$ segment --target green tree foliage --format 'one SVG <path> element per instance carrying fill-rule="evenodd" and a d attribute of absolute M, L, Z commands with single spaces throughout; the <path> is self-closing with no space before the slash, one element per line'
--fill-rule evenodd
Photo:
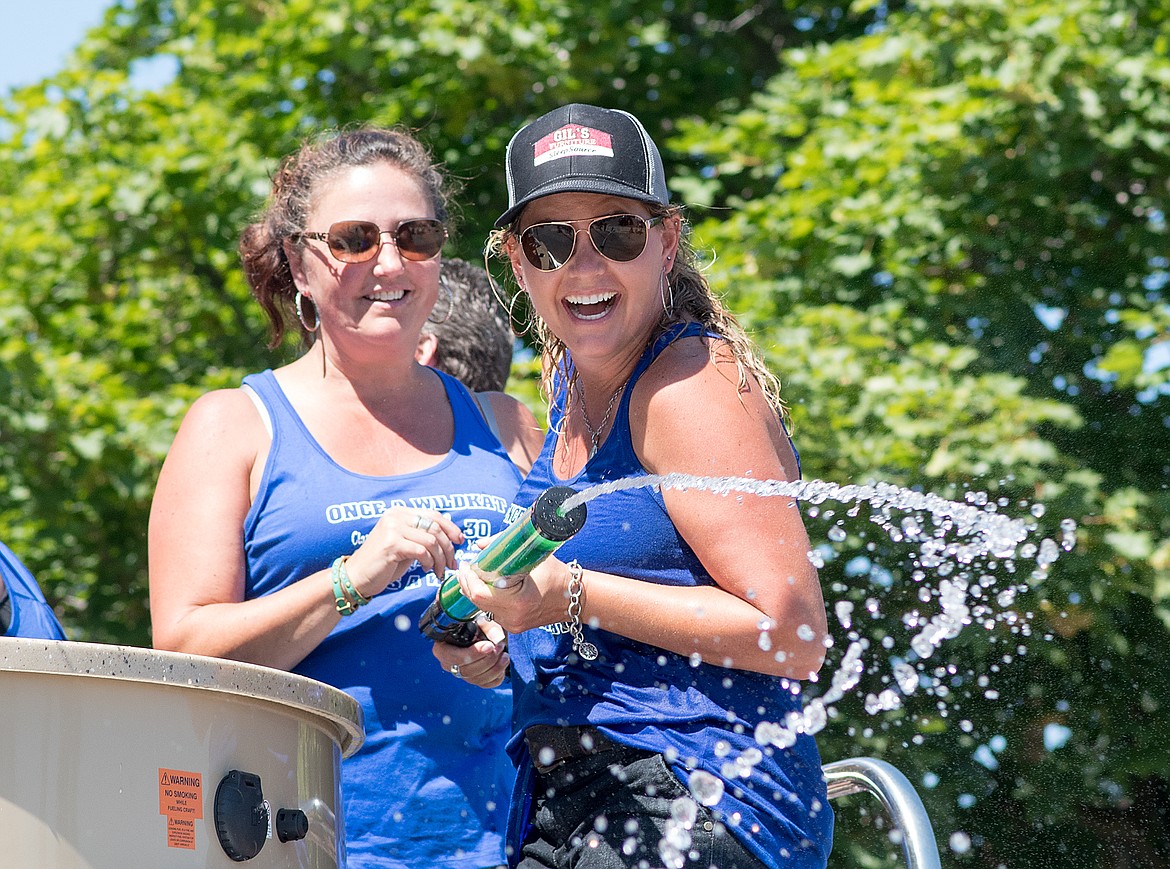
<path fill-rule="evenodd" d="M 985 865 L 1163 865 L 1170 855 L 1166 816 L 1167 648 L 1170 509 L 1170 369 L 1154 345 L 1167 340 L 1167 200 L 1170 195 L 1170 84 L 1165 3 L 1083 2 L 1009 4 L 980 2 L 920 2 L 863 36 L 787 51 L 784 68 L 740 111 L 686 125 L 673 144 L 710 169 L 689 179 L 688 193 L 712 208 L 700 236 L 719 255 L 711 274 L 768 338 L 775 366 L 786 378 L 806 467 L 837 480 L 882 479 L 958 497 L 978 488 L 1011 508 L 1023 500 L 1048 505 L 1038 531 L 1058 538 L 1058 521 L 1071 516 L 1080 524 L 1076 549 L 1017 602 L 1033 626 L 958 643 L 942 672 L 946 703 L 923 697 L 898 727 L 871 722 L 868 740 L 919 781 L 937 781 L 930 805 L 938 827 L 969 832 Z M 839 598 L 873 600 L 873 575 L 849 576 L 849 544 L 823 574 Z M 855 523 L 846 526 L 860 553 L 894 568 L 894 590 L 913 583 L 889 546 Z M 831 728 L 823 742 L 848 754 L 858 746 Z M 994 673 L 999 697 L 985 697 L 979 677 Z"/>
<path fill-rule="evenodd" d="M 785 385 L 806 476 L 845 482 L 885 481 L 1021 513 L 1056 541 L 1064 517 L 1078 522 L 1077 546 L 1009 605 L 1019 616 L 969 628 L 919 669 L 924 685 L 898 713 L 869 714 L 858 696 L 842 703 L 820 736 L 825 759 L 870 753 L 890 759 L 920 787 L 944 849 L 956 864 L 1019 866 L 1163 866 L 1167 857 L 1168 673 L 1159 653 L 1170 642 L 1170 366 L 1156 364 L 1167 337 L 1170 72 L 1166 0 L 926 0 L 916 3 L 560 2 L 440 0 L 143 0 L 113 7 L 63 72 L 0 103 L 0 489 L 0 534 L 30 565 L 76 639 L 148 644 L 144 528 L 155 475 L 183 412 L 196 395 L 288 358 L 297 348 L 264 349 L 265 328 L 237 268 L 237 234 L 261 204 L 276 160 L 319 127 L 368 122 L 412 126 L 463 184 L 461 226 L 448 252 L 473 260 L 505 197 L 500 161 L 509 135 L 521 122 L 566 100 L 592 101 L 636 111 L 660 141 L 702 249 L 713 251 L 708 274 L 761 340 Z M 867 520 L 821 504 L 809 512 L 829 605 L 852 602 L 876 653 L 884 636 L 904 647 L 903 612 L 938 607 L 909 550 Z M 842 812 L 836 865 L 889 866 L 892 846 L 876 815 L 861 836 L 853 803 Z M 535 398 L 531 365 L 514 380 L 520 393 Z M 839 662 L 848 631 L 840 626 L 830 662 Z M 862 691 L 885 687 L 875 667 Z"/>
<path fill-rule="evenodd" d="M 147 644 L 145 526 L 155 474 L 183 411 L 195 395 L 288 357 L 265 351 L 263 325 L 238 269 L 235 247 L 240 230 L 261 205 L 276 161 L 318 128 L 364 123 L 403 124 L 417 130 L 463 185 L 464 225 L 450 252 L 474 260 L 505 195 L 500 164 L 507 137 L 524 121 L 566 100 L 618 101 L 664 129 L 685 107 L 749 93 L 780 65 L 778 50 L 836 28 L 795 26 L 795 14 L 830 18 L 831 4 L 812 2 L 791 13 L 714 0 L 682 10 L 669 5 L 451 2 L 143 0 L 128 8 L 115 4 L 60 76 L 11 95 L 0 111 L 0 222 L 19 229 L 0 240 L 0 316 L 5 328 L 0 359 L 8 398 L 0 410 L 0 483 L 9 496 L 0 506 L 0 527 L 57 602 L 72 637 Z"/>

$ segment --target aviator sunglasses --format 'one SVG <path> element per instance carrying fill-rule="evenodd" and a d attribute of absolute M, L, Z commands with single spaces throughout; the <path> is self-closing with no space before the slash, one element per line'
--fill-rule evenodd
<path fill-rule="evenodd" d="M 333 223 L 326 232 L 303 232 L 293 238 L 325 240 L 331 253 L 337 260 L 347 263 L 359 263 L 373 259 L 380 251 L 383 236 L 388 235 L 404 259 L 417 262 L 429 260 L 439 254 L 447 238 L 447 230 L 443 223 L 436 219 L 410 219 L 402 222 L 393 230 L 382 230 L 377 224 L 367 221 L 342 221 Z"/>
<path fill-rule="evenodd" d="M 639 257 L 645 249 L 649 228 L 662 222 L 665 216 L 647 218 L 636 214 L 622 213 L 595 218 L 589 221 L 587 228 L 592 244 L 601 255 L 614 262 L 629 262 Z M 543 222 L 528 227 L 519 234 L 520 245 L 527 260 L 540 271 L 554 271 L 565 265 L 574 253 L 577 235 L 582 231 L 569 222 Z"/>

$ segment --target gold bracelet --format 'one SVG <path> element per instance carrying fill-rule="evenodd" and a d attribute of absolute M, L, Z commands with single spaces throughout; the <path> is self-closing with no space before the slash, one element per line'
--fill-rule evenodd
<path fill-rule="evenodd" d="M 572 648 L 583 659 L 587 661 L 597 660 L 598 650 L 596 646 L 584 639 L 582 626 L 580 617 L 582 609 L 583 581 L 583 569 L 578 561 L 574 559 L 566 564 L 570 574 L 570 581 L 568 586 L 569 598 L 568 612 L 569 622 L 569 630 L 572 636 Z"/>

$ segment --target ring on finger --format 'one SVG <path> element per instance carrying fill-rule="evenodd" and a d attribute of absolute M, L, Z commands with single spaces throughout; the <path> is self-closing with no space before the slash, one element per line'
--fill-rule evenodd
<path fill-rule="evenodd" d="M 463 678 L 459 664 L 452 664 L 449 669 L 450 673 L 455 677 L 461 679 Z"/>

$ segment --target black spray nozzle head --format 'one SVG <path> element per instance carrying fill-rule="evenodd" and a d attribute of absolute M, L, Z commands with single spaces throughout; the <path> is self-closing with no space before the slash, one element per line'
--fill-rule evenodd
<path fill-rule="evenodd" d="M 565 513 L 561 512 L 562 503 L 578 493 L 568 486 L 552 486 L 545 490 L 533 504 L 530 521 L 539 534 L 549 541 L 560 542 L 566 541 L 576 534 L 585 524 L 587 511 L 584 503 L 580 504 Z"/>

